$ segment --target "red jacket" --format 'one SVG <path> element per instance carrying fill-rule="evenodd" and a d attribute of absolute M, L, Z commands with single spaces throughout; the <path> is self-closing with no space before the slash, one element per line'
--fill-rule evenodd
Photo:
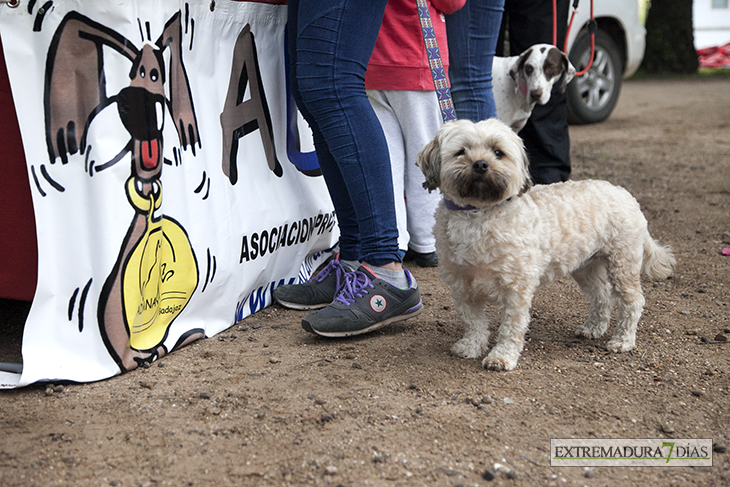
<path fill-rule="evenodd" d="M 415 0 L 389 0 L 387 4 L 376 44 L 369 63 L 365 78 L 365 89 L 390 90 L 434 90 L 433 80 L 429 66 Z M 440 12 L 448 14 L 455 12 L 465 4 L 466 0 L 428 0 L 431 21 L 434 27 L 439 49 L 444 66 L 448 67 L 448 53 L 445 24 Z"/>

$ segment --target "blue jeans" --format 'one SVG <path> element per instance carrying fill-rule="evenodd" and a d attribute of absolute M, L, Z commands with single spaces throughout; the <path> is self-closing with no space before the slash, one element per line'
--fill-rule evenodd
<path fill-rule="evenodd" d="M 449 53 L 449 76 L 451 84 L 451 92 L 458 119 L 468 119 L 475 122 L 489 118 L 496 118 L 496 109 L 492 89 L 492 62 L 495 52 L 502 19 L 504 0 L 467 0 L 465 6 L 452 14 L 446 16 L 446 23 Z"/>
<path fill-rule="evenodd" d="M 384 133 L 366 95 L 364 77 L 378 34 L 387 0 L 289 0 L 288 5 L 288 41 L 291 91 L 300 111 L 312 130 L 317 157 L 338 218 L 341 259 L 363 261 L 376 266 L 401 261 L 397 240 L 398 236 L 389 153 Z"/>

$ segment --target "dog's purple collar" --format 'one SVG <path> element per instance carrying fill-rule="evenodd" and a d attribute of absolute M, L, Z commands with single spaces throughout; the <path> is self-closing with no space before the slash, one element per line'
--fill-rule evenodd
<path fill-rule="evenodd" d="M 448 199 L 444 198 L 443 200 L 446 208 L 450 210 L 459 211 L 465 211 L 478 209 L 475 207 L 470 205 L 464 206 L 460 206 Z"/>
<path fill-rule="evenodd" d="M 444 203 L 445 207 L 449 210 L 456 211 L 464 211 L 477 210 L 479 209 L 471 205 L 463 206 L 458 205 L 452 201 L 446 198 L 443 198 Z M 511 197 L 504 201 L 505 202 L 509 201 L 512 199 Z"/>

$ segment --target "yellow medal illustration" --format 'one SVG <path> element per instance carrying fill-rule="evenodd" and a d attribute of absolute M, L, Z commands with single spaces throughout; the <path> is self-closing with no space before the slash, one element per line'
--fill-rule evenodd
<path fill-rule="evenodd" d="M 127 181 L 127 189 L 130 200 L 137 210 L 146 214 L 146 225 L 145 232 L 132 251 L 123 268 L 122 281 L 122 291 L 125 316 L 129 332 L 129 341 L 131 348 L 141 351 L 154 349 L 164 341 L 171 323 L 187 304 L 197 285 L 198 279 L 198 269 L 196 260 L 186 232 L 175 220 L 163 216 L 155 221 L 153 214 L 161 205 L 161 181 L 154 181 L 156 191 L 151 191 L 147 197 L 143 196 L 136 190 L 134 177 Z"/>

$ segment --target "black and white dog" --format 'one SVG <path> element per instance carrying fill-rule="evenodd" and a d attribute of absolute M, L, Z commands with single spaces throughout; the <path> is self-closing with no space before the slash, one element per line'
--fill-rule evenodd
<path fill-rule="evenodd" d="M 575 69 L 570 62 L 566 54 L 550 44 L 535 44 L 518 56 L 506 57 L 494 57 L 493 64 L 493 90 L 497 113 L 497 118 L 505 123 L 517 133 L 523 128 L 536 104 L 543 105 L 549 101 L 553 85 L 560 80 L 562 74 L 565 73 L 560 88 L 562 92 L 575 75 Z"/>

